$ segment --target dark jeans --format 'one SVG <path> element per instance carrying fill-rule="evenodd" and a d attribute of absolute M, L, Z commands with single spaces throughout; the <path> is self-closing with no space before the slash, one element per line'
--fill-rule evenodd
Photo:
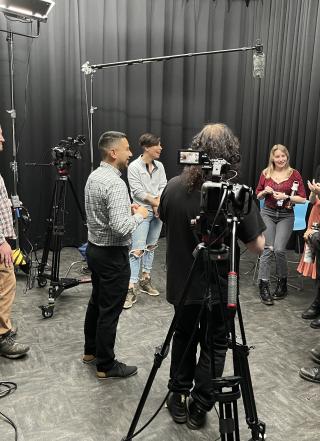
<path fill-rule="evenodd" d="M 109 247 L 99 247 L 90 243 L 89 242 L 87 250 L 87 256 L 88 266 L 92 273 L 92 294 L 88 304 L 84 325 L 85 343 L 84 350 L 86 354 L 92 354 L 97 356 L 97 368 L 109 369 L 113 366 L 115 357 L 114 350 L 117 326 L 120 314 L 122 310 L 126 297 L 130 275 L 130 270 L 128 252 L 128 248 L 115 246 Z"/>
<path fill-rule="evenodd" d="M 210 352 L 210 345 L 208 337 L 208 315 L 207 308 L 203 309 L 199 324 L 184 359 L 183 356 L 193 332 L 194 327 L 201 309 L 201 305 L 195 304 L 184 306 L 182 316 L 178 322 L 173 338 L 171 356 L 170 378 L 168 386 L 171 391 L 189 395 L 190 391 L 193 398 L 202 409 L 206 411 L 210 410 L 214 404 L 214 397 L 212 385 L 211 359 Z M 212 313 L 212 323 L 214 339 L 213 349 L 214 351 L 215 373 L 215 377 L 221 377 L 223 373 L 227 347 L 227 340 L 224 320 L 220 305 L 214 305 Z M 198 344 L 200 344 L 200 353 L 197 361 L 197 352 Z"/>
<path fill-rule="evenodd" d="M 280 210 L 276 210 L 266 207 L 261 210 L 262 218 L 266 226 L 266 230 L 264 231 L 265 239 L 265 248 L 260 258 L 258 279 L 269 280 L 270 278 L 270 272 L 273 256 L 275 256 L 276 264 L 276 275 L 280 278 L 286 278 L 288 270 L 287 267 L 286 246 L 293 230 L 294 220 L 294 215 L 293 211 Z"/>

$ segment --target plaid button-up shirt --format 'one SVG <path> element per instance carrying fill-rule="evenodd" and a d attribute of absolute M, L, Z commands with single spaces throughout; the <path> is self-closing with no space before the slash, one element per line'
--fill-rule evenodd
<path fill-rule="evenodd" d="M 113 166 L 102 161 L 97 169 L 90 174 L 85 187 L 85 205 L 88 229 L 88 240 L 92 243 L 98 246 L 129 246 L 131 243 L 131 234 L 143 220 L 143 216 L 139 214 L 131 215 L 131 203 L 126 184 L 121 178 L 121 172 Z"/>
<path fill-rule="evenodd" d="M 15 234 L 13 226 L 13 220 L 11 206 L 11 201 L 9 200 L 7 192 L 2 176 L 0 174 L 0 245 L 4 242 L 6 238 L 15 238 Z"/>

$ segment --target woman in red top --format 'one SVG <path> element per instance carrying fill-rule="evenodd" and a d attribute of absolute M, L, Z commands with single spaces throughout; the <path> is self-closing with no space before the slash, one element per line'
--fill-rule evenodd
<path fill-rule="evenodd" d="M 306 199 L 305 191 L 302 179 L 300 173 L 291 167 L 289 163 L 290 156 L 286 147 L 282 145 L 278 144 L 271 148 L 268 167 L 264 169 L 260 177 L 256 192 L 258 200 L 265 199 L 265 204 L 261 211 L 261 214 L 267 228 L 264 233 L 265 235 L 265 250 L 261 256 L 258 276 L 259 282 L 259 293 L 262 303 L 268 305 L 272 305 L 274 300 L 278 300 L 284 298 L 287 294 L 287 271 L 286 246 L 293 229 L 294 219 L 293 205 L 297 203 L 304 203 Z M 270 293 L 270 269 L 273 254 L 275 255 L 276 265 L 277 285 L 273 294 Z"/>

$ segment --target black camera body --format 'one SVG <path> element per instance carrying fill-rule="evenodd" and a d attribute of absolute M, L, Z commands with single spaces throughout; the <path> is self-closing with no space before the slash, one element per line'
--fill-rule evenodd
<path fill-rule="evenodd" d="M 215 214 L 219 211 L 226 213 L 233 211 L 239 215 L 243 216 L 250 212 L 253 193 L 252 189 L 245 185 L 237 184 L 232 184 L 228 182 L 221 181 L 223 182 L 205 181 L 201 188 L 201 199 L 200 206 L 201 212 L 211 215 Z"/>
<path fill-rule="evenodd" d="M 59 173 L 63 174 L 63 171 L 69 169 L 71 165 L 73 159 L 81 159 L 81 153 L 78 148 L 85 145 L 86 139 L 83 135 L 79 135 L 75 138 L 69 137 L 65 140 L 61 140 L 58 145 L 52 148 L 51 152 L 54 164 L 58 169 Z"/>
<path fill-rule="evenodd" d="M 178 164 L 188 166 L 200 166 L 206 173 L 210 179 L 203 183 L 201 190 L 201 213 L 208 215 L 214 215 L 218 212 L 232 214 L 233 211 L 239 217 L 249 213 L 251 206 L 253 193 L 252 189 L 245 185 L 231 183 L 223 180 L 224 175 L 231 170 L 231 164 L 224 159 L 220 158 L 210 159 L 206 153 L 201 150 L 181 149 L 178 152 Z"/>

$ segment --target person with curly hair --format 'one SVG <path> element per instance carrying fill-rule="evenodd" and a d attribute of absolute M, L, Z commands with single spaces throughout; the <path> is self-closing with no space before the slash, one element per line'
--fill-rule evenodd
<path fill-rule="evenodd" d="M 210 340 L 209 335 L 213 337 L 214 364 L 216 377 L 222 377 L 227 347 L 227 333 L 225 320 L 227 299 L 227 277 L 229 270 L 228 259 L 217 262 L 219 276 L 210 279 L 210 286 L 213 294 L 211 315 L 212 319 L 208 320 L 208 310 L 205 306 L 207 289 L 204 261 L 199 260 L 187 292 L 187 298 L 178 319 L 172 342 L 170 376 L 168 387 L 170 391 L 167 401 L 167 406 L 173 420 L 177 423 L 186 423 L 189 429 L 199 429 L 205 425 L 207 412 L 214 406 L 214 394 L 212 382 Z M 177 311 L 189 273 L 194 261 L 193 252 L 200 241 L 191 227 L 191 220 L 196 218 L 200 211 L 201 186 L 207 179 L 207 175 L 201 166 L 186 166 L 181 175 L 177 176 L 170 180 L 163 192 L 160 200 L 159 211 L 160 218 L 166 224 L 167 254 L 167 299 Z M 225 124 L 208 124 L 195 136 L 191 144 L 191 148 L 205 152 L 210 159 L 226 159 L 231 165 L 230 177 L 236 175 L 239 167 L 239 141 Z M 265 228 L 257 207 L 254 203 L 251 212 L 243 217 L 238 227 L 238 236 L 251 251 L 259 253 L 263 250 L 264 238 L 262 233 Z M 230 239 L 226 231 L 225 243 L 228 244 Z M 237 265 L 239 265 L 239 251 L 237 247 Z M 222 175 L 222 180 L 226 179 L 227 175 Z M 199 355 L 197 360 L 198 346 Z"/>

